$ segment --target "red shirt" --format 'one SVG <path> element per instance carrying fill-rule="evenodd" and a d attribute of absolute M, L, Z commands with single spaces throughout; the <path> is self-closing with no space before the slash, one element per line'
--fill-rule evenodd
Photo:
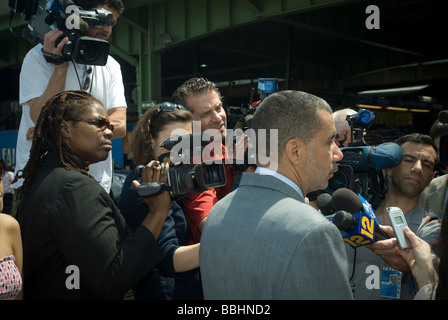
<path fill-rule="evenodd" d="M 231 164 L 225 164 L 226 183 L 224 186 L 215 188 L 209 189 L 201 193 L 189 193 L 187 198 L 182 199 L 183 208 L 188 225 L 190 229 L 190 235 L 189 244 L 199 243 L 202 234 L 198 227 L 200 223 L 209 213 L 214 204 L 232 191 L 232 188 L 234 180 Z M 227 149 L 223 144 L 222 148 L 224 157 L 222 157 L 223 161 L 227 158 Z"/>

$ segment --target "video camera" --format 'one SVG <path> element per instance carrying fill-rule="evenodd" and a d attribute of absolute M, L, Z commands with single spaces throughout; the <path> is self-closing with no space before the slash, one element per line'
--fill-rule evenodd
<path fill-rule="evenodd" d="M 358 113 L 347 116 L 346 120 L 350 123 L 352 141 L 358 141 L 350 143 L 348 147 L 344 147 L 340 149 L 343 154 L 343 158 L 338 164 L 338 170 L 330 180 L 328 187 L 324 192 L 332 195 L 335 190 L 342 188 L 347 188 L 362 196 L 371 204 L 374 209 L 378 206 L 383 199 L 387 190 L 387 181 L 385 178 L 385 174 L 382 169 L 393 167 L 401 162 L 403 156 L 401 147 L 397 144 L 393 142 L 388 142 L 375 146 L 368 146 L 362 139 L 365 130 L 369 129 L 375 117 L 373 113 L 364 109 L 360 109 Z"/>
<path fill-rule="evenodd" d="M 254 97 L 255 89 L 252 87 L 251 91 L 249 104 L 241 104 L 241 110 L 242 110 L 240 119 L 237 122 L 234 129 L 241 129 L 244 131 L 250 128 L 250 123 L 258 105 L 261 101 L 265 99 L 269 95 L 278 91 L 278 78 L 258 78 L 258 92 L 260 100 L 254 102 Z"/>
<path fill-rule="evenodd" d="M 210 163 L 202 162 L 198 164 L 184 164 L 183 161 L 177 164 L 171 163 L 168 172 L 168 186 L 161 183 L 153 182 L 143 182 L 138 188 L 137 192 L 142 197 L 150 197 L 155 196 L 165 191 L 169 191 L 172 198 L 178 199 L 187 197 L 189 192 L 202 192 L 211 188 L 219 187 L 225 185 L 226 179 L 224 164 L 223 162 L 217 163 L 216 162 Z M 183 141 L 188 141 L 190 146 L 189 150 L 183 154 L 178 154 L 179 159 L 191 159 L 191 155 L 195 155 L 193 141 L 201 141 L 201 146 L 196 146 L 202 150 L 204 145 L 208 145 L 210 141 L 203 141 L 202 138 L 198 138 L 198 134 L 203 138 L 203 133 L 193 134 L 176 137 L 168 139 L 161 143 L 161 146 L 171 151 L 172 148 Z M 140 165 L 136 167 L 136 175 L 141 178 L 141 171 L 144 166 Z M 160 156 L 158 160 L 162 163 L 164 159 L 170 156 L 170 153 L 165 153 Z"/>
<path fill-rule="evenodd" d="M 109 42 L 105 40 L 84 36 L 84 33 L 88 30 L 89 26 L 108 26 L 113 24 L 113 18 L 112 13 L 102 8 L 95 8 L 88 10 L 80 10 L 72 0 L 9 0 L 8 5 L 11 11 L 11 20 L 14 13 L 20 13 L 25 21 L 29 22 L 26 28 L 22 29 L 22 37 L 33 44 L 42 43 L 46 33 L 53 29 L 59 28 L 65 34 L 58 40 L 56 44 L 60 42 L 64 37 L 68 37 L 68 41 L 63 49 L 62 57 L 48 53 L 43 53 L 47 61 L 55 64 L 59 64 L 65 61 L 73 61 L 80 64 L 97 65 L 104 66 L 107 62 L 109 51 Z"/>
<path fill-rule="evenodd" d="M 258 92 L 260 99 L 254 102 L 254 96 L 255 90 L 253 87 L 251 90 L 250 99 L 247 105 L 243 103 L 241 106 L 241 115 L 234 127 L 234 131 L 240 129 L 243 133 L 247 130 L 251 128 L 251 122 L 257 107 L 266 97 L 278 91 L 278 78 L 258 78 Z M 249 150 L 253 150 L 251 141 L 249 141 L 249 146 L 244 155 L 244 163 L 236 163 L 232 166 L 237 170 L 241 171 L 245 171 L 250 164 L 255 164 L 256 162 L 254 153 L 249 155 Z M 233 144 L 235 145 L 240 135 L 234 135 L 233 140 Z"/>

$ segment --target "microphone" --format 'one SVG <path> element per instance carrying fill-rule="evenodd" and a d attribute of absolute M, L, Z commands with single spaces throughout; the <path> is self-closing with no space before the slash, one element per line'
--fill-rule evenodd
<path fill-rule="evenodd" d="M 327 216 L 333 214 L 334 212 L 332 205 L 332 197 L 330 194 L 326 193 L 322 193 L 322 194 L 318 196 L 316 202 L 319 209 L 324 216 Z"/>
<path fill-rule="evenodd" d="M 84 33 L 89 29 L 89 24 L 81 18 L 80 12 L 79 11 L 79 7 L 71 0 L 61 0 L 59 1 L 63 12 L 68 13 L 66 9 L 70 6 L 75 6 L 78 8 L 78 12 L 73 12 L 78 15 L 79 26 L 79 30 Z"/>
<path fill-rule="evenodd" d="M 360 198 L 356 193 L 351 190 L 347 188 L 339 188 L 333 193 L 332 200 L 332 206 L 335 211 L 343 210 L 348 212 L 353 213 L 364 210 L 363 204 Z"/>
<path fill-rule="evenodd" d="M 86 22 L 81 18 L 79 18 L 79 30 L 83 33 L 85 33 L 89 28 L 89 24 Z"/>
<path fill-rule="evenodd" d="M 354 248 L 364 245 L 372 243 L 378 240 L 384 240 L 390 238 L 388 234 L 380 228 L 370 204 L 361 196 L 356 195 L 352 190 L 346 188 L 337 189 L 333 194 L 332 199 L 332 207 L 336 212 L 333 217 L 333 222 L 341 231 L 344 241 Z"/>
<path fill-rule="evenodd" d="M 377 171 L 387 168 L 391 168 L 397 165 L 402 161 L 403 155 L 401 147 L 396 142 L 388 142 L 375 146 L 365 146 L 341 148 L 341 150 L 344 156 L 343 160 L 343 164 L 351 166 L 356 171 L 365 171 L 371 168 L 375 169 Z"/>
<path fill-rule="evenodd" d="M 447 110 L 443 110 L 439 112 L 438 117 L 439 122 L 444 123 L 448 123 L 448 112 Z"/>

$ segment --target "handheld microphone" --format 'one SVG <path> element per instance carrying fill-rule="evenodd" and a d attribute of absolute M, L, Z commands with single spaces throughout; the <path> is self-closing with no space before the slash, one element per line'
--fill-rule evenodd
<path fill-rule="evenodd" d="M 439 112 L 438 117 L 439 122 L 444 123 L 448 123 L 448 112 L 447 110 L 443 110 Z"/>
<path fill-rule="evenodd" d="M 341 148 L 344 157 L 341 163 L 351 166 L 356 171 L 365 171 L 372 168 L 378 171 L 382 169 L 394 167 L 402 161 L 403 155 L 401 147 L 396 142 L 388 142 L 375 146 L 365 146 Z"/>
<path fill-rule="evenodd" d="M 70 6 L 75 6 L 78 8 L 78 12 L 75 12 L 73 11 L 69 13 L 74 13 L 78 15 L 79 26 L 79 30 L 84 33 L 89 29 L 89 24 L 80 17 L 79 10 L 78 6 L 71 0 L 60 0 L 60 5 L 64 13 L 68 14 L 67 9 Z"/>
<path fill-rule="evenodd" d="M 318 196 L 316 202 L 319 209 L 324 216 L 326 216 L 330 215 L 334 213 L 334 211 L 332 207 L 332 197 L 330 194 L 326 193 L 322 193 L 322 194 Z"/>
<path fill-rule="evenodd" d="M 364 245 L 372 243 L 378 240 L 384 240 L 390 238 L 390 236 L 380 228 L 375 215 L 369 203 L 361 196 L 356 195 L 352 190 L 346 188 L 342 188 L 337 190 L 333 193 L 332 200 L 332 207 L 336 212 L 333 218 L 333 222 L 341 231 L 344 241 L 354 248 Z"/>

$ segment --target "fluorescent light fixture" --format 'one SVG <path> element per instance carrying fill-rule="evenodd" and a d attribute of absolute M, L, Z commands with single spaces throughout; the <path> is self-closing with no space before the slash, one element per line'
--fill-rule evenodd
<path fill-rule="evenodd" d="M 426 88 L 430 85 L 421 85 L 417 86 L 413 86 L 396 88 L 385 89 L 371 90 L 370 90 L 359 92 L 358 91 L 358 95 L 379 95 L 396 94 L 400 94 L 409 93 L 421 90 Z"/>
<path fill-rule="evenodd" d="M 356 107 L 360 108 L 375 109 L 382 109 L 382 107 L 380 106 L 371 105 L 357 104 Z"/>
<path fill-rule="evenodd" d="M 408 108 L 392 107 L 388 106 L 390 107 L 386 107 L 386 110 L 395 111 L 409 111 L 409 109 Z"/>
<path fill-rule="evenodd" d="M 410 113 L 411 112 L 427 113 L 431 111 L 428 109 L 409 109 Z"/>

